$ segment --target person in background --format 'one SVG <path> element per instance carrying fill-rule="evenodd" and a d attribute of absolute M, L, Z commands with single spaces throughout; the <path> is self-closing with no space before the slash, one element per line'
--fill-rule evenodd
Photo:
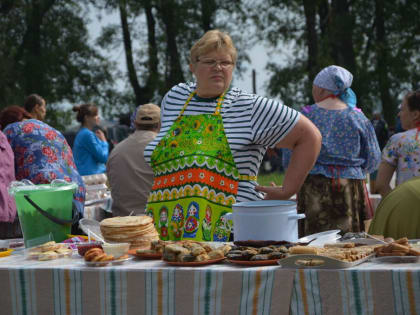
<path fill-rule="evenodd" d="M 372 124 L 356 106 L 356 96 L 350 87 L 353 80 L 352 74 L 347 70 L 341 67 L 333 65 L 321 70 L 314 79 L 312 93 L 315 104 L 303 107 L 302 113 L 313 122 L 319 129 L 322 135 L 322 144 L 321 151 L 314 167 L 310 172 L 297 196 L 298 212 L 305 213 L 306 218 L 300 222 L 299 230 L 300 236 L 307 235 L 334 229 L 340 229 L 343 233 L 364 231 L 365 209 L 365 195 L 367 191 L 364 182 L 366 175 L 376 169 L 380 159 L 380 150 Z M 284 163 L 287 167 L 290 152 L 284 152 Z"/>
<path fill-rule="evenodd" d="M 381 113 L 377 111 L 376 110 L 373 114 L 371 121 L 372 125 L 373 125 L 378 142 L 380 150 L 382 151 L 389 138 L 389 134 L 388 127 L 386 122 L 382 117 Z M 369 177 L 369 181 L 370 191 L 373 194 L 377 193 L 377 190 L 375 186 L 375 183 L 377 175 L 377 170 L 373 171 L 375 172 L 370 173 Z"/>
<path fill-rule="evenodd" d="M 16 206 L 14 198 L 8 193 L 8 187 L 11 182 L 15 180 L 14 155 L 12 150 L 5 135 L 0 130 L 0 237 L 1 239 L 22 237 L 22 234 L 16 210 Z"/>
<path fill-rule="evenodd" d="M 17 106 L 8 106 L 0 114 L 0 123 L 14 153 L 15 175 L 17 181 L 27 179 L 36 184 L 47 184 L 56 179 L 62 179 L 67 181 L 76 183 L 78 186 L 73 199 L 78 211 L 83 214 L 85 197 L 86 190 L 82 179 L 76 168 L 73 158 L 72 150 L 61 133 L 47 124 L 36 119 L 31 118 L 31 116 L 23 107 Z"/>
<path fill-rule="evenodd" d="M 110 186 L 112 199 L 112 208 L 113 216 L 128 216 L 132 211 L 134 215 L 139 215 L 144 214 L 148 196 L 150 192 L 153 182 L 153 171 L 149 165 L 144 161 L 144 148 L 156 137 L 160 127 L 160 108 L 154 104 L 144 104 L 138 108 L 134 121 L 137 130 L 127 138 L 115 146 L 114 150 L 110 154 L 107 164 L 107 174 Z"/>
<path fill-rule="evenodd" d="M 37 94 L 31 94 L 25 99 L 24 103 L 24 107 L 27 112 L 31 114 L 33 118 L 42 121 L 44 121 L 46 114 L 46 103 L 44 99 L 40 96 Z"/>
<path fill-rule="evenodd" d="M 73 107 L 73 111 L 77 112 L 77 119 L 81 124 L 81 128 L 77 134 L 73 146 L 73 152 L 77 168 L 81 175 L 88 175 L 106 173 L 106 164 L 109 152 L 109 145 L 105 136 L 101 129 L 96 129 L 95 133 L 93 130 L 99 123 L 100 119 L 98 113 L 98 109 L 95 105 L 88 103 Z"/>
<path fill-rule="evenodd" d="M 395 239 L 406 237 L 409 239 L 420 239 L 420 177 L 414 177 L 399 185 L 382 199 L 375 211 L 375 213 L 369 228 L 369 234 L 382 235 L 385 237 L 391 237 Z"/>
<path fill-rule="evenodd" d="M 276 101 L 252 94 L 231 86 L 233 73 L 236 62 L 237 52 L 229 35 L 218 30 L 212 30 L 205 33 L 192 47 L 190 53 L 190 69 L 197 82 L 181 83 L 171 88 L 162 101 L 161 108 L 162 127 L 159 134 L 144 150 L 145 159 L 152 167 L 155 177 L 153 186 L 148 201 L 146 212 L 152 216 L 162 239 L 185 239 L 205 241 L 228 241 L 230 234 L 230 226 L 223 215 L 231 210 L 233 202 L 267 199 L 287 199 L 296 193 L 316 159 L 320 149 L 321 137 L 316 127 L 307 119 L 294 110 Z M 285 175 L 283 187 L 257 187 L 257 175 L 263 157 L 268 147 L 286 147 L 295 149 L 291 164 Z"/>
<path fill-rule="evenodd" d="M 376 187 L 379 192 L 384 198 L 391 190 L 390 182 L 394 172 L 396 172 L 396 187 L 409 179 L 420 175 L 420 90 L 407 93 L 404 98 L 398 115 L 401 121 L 402 128 L 407 131 L 394 134 L 389 140 L 382 153 L 382 161 L 379 167 L 376 183 Z"/>

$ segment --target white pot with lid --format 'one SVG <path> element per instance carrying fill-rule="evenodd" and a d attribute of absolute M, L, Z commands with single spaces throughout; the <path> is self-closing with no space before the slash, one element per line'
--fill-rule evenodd
<path fill-rule="evenodd" d="M 298 238 L 298 230 L 297 223 L 299 219 L 305 218 L 305 214 L 297 214 L 296 203 L 292 201 L 280 200 L 261 200 L 257 201 L 253 201 L 236 203 L 232 205 L 232 212 L 225 215 L 226 219 L 232 219 L 234 228 L 234 241 L 247 240 L 270 240 L 296 242 Z"/>

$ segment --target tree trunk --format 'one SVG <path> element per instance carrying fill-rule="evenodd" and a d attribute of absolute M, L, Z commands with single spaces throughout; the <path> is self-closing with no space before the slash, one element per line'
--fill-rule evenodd
<path fill-rule="evenodd" d="M 353 41 L 354 18 L 350 13 L 348 0 L 332 0 L 332 14 L 331 27 L 329 28 L 332 39 L 331 41 L 332 53 L 333 58 L 337 65 L 343 66 L 351 72 L 355 73 L 356 69 L 355 52 L 354 54 Z"/>
<path fill-rule="evenodd" d="M 49 11 L 54 4 L 55 0 L 50 0 L 46 1 L 33 1 L 32 4 L 29 4 L 30 8 L 26 18 L 27 31 L 25 33 L 20 47 L 15 59 L 16 64 L 23 63 L 23 73 L 27 74 L 23 77 L 23 90 L 26 96 L 32 93 L 36 93 L 41 95 L 46 94 L 44 90 L 44 66 L 42 62 L 41 35 L 41 28 L 45 14 Z"/>
<path fill-rule="evenodd" d="M 120 0 L 118 6 L 119 4 L 120 17 L 123 36 L 124 48 L 126 60 L 128 75 L 130 83 L 134 91 L 135 96 L 136 100 L 136 106 L 144 103 L 141 86 L 138 81 L 136 71 L 134 65 L 132 51 L 132 47 L 130 31 L 128 26 L 127 17 L 127 9 L 126 4 L 127 6 L 126 0 Z"/>
<path fill-rule="evenodd" d="M 215 14 L 217 8 L 216 4 L 214 0 L 201 0 L 201 13 L 202 19 L 201 17 L 202 27 L 205 33 L 206 32 L 214 28 L 213 25 L 214 14 Z"/>
<path fill-rule="evenodd" d="M 330 46 L 332 47 L 331 55 L 335 64 L 343 67 L 350 71 L 353 75 L 352 89 L 356 92 L 359 108 L 365 109 L 363 101 L 365 97 L 364 92 L 365 87 L 361 86 L 360 83 L 358 69 L 356 65 L 356 61 L 354 49 L 353 36 L 354 25 L 355 25 L 354 17 L 350 11 L 350 0 L 332 0 L 331 5 L 331 23 L 329 27 L 329 32 L 331 36 Z"/>
<path fill-rule="evenodd" d="M 330 10 L 329 7 L 328 0 L 318 0 L 318 14 L 320 23 L 321 36 L 323 37 L 327 36 L 329 21 Z"/>
<path fill-rule="evenodd" d="M 176 42 L 178 33 L 178 29 L 177 24 L 180 17 L 174 16 L 177 11 L 175 8 L 176 4 L 174 0 L 160 0 L 159 3 L 159 10 L 165 30 L 167 47 L 167 61 L 165 77 L 165 85 L 166 89 L 170 89 L 173 86 L 177 84 L 185 81 L 180 61 L 177 44 Z"/>
<path fill-rule="evenodd" d="M 317 65 L 318 53 L 318 43 L 316 30 L 315 26 L 316 20 L 316 3 L 312 0 L 303 0 L 304 11 L 305 15 L 306 25 L 306 40 L 308 51 L 308 61 L 307 68 L 309 75 L 309 79 L 311 83 L 316 76 L 318 69 Z"/>
<path fill-rule="evenodd" d="M 159 90 L 160 85 L 159 82 L 159 77 L 158 66 L 159 62 L 158 57 L 158 52 L 155 29 L 156 22 L 152 12 L 152 6 L 150 0 L 144 1 L 144 6 L 146 17 L 148 32 L 148 69 L 149 73 L 144 91 L 149 101 L 152 99 L 155 91 Z"/>
<path fill-rule="evenodd" d="M 387 42 L 385 26 L 384 15 L 384 0 L 375 0 L 375 13 L 376 27 L 375 31 L 376 33 L 376 43 L 377 65 L 376 70 L 378 83 L 379 83 L 380 96 L 383 108 L 384 116 L 385 119 L 390 126 L 395 125 L 396 111 L 390 92 L 390 82 L 388 74 L 388 68 L 387 61 L 388 57 L 387 48 Z"/>

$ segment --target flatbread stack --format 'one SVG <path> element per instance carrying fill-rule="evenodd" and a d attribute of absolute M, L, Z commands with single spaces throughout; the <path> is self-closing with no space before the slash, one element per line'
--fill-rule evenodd
<path fill-rule="evenodd" d="M 144 216 L 136 216 L 116 217 L 105 219 L 100 223 L 100 230 L 105 240 L 111 242 L 126 242 L 131 244 L 130 249 L 151 249 L 151 242 L 159 239 L 159 235 L 153 224 L 153 220 L 151 217 L 143 215 Z"/>

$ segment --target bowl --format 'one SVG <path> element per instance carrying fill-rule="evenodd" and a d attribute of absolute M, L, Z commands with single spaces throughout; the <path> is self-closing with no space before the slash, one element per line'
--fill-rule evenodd
<path fill-rule="evenodd" d="M 328 230 L 330 231 L 325 231 L 318 233 L 312 234 L 298 239 L 298 242 L 304 242 L 304 243 L 308 242 L 312 240 L 311 245 L 318 246 L 323 246 L 324 244 L 331 243 L 336 243 L 337 240 L 341 238 L 341 235 L 338 233 L 342 231 L 340 230 Z"/>
<path fill-rule="evenodd" d="M 87 242 L 77 243 L 77 248 L 79 255 L 83 257 L 85 253 L 89 250 L 93 248 L 101 248 L 102 250 L 102 242 L 94 241 L 90 241 L 92 242 Z"/>
<path fill-rule="evenodd" d="M 128 251 L 130 247 L 130 243 L 106 243 L 102 245 L 102 247 L 104 251 L 107 255 L 111 255 L 115 257 L 113 258 L 118 258 L 126 254 L 127 254 Z"/>

